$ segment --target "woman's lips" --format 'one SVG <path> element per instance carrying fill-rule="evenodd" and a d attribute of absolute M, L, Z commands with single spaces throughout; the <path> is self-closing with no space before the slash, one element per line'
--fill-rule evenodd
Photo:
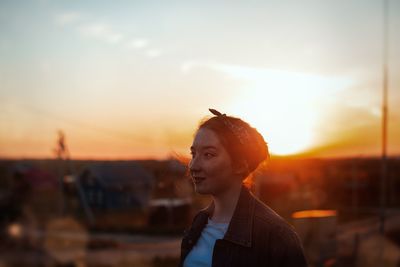
<path fill-rule="evenodd" d="M 196 183 L 200 183 L 206 179 L 205 177 L 193 177 L 194 182 Z"/>

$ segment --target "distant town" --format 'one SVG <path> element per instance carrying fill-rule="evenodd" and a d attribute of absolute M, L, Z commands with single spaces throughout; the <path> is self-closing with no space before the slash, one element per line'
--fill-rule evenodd
<path fill-rule="evenodd" d="M 132 235 L 167 236 L 179 238 L 190 223 L 195 212 L 208 204 L 209 197 L 195 194 L 184 160 L 173 159 L 163 160 L 100 161 L 92 160 L 47 159 L 49 160 L 0 160 L 0 204 L 1 210 L 2 240 L 10 240 L 1 246 L 9 246 L 15 242 L 11 235 L 22 235 L 20 228 L 29 228 L 44 229 L 48 222 L 56 218 L 70 218 L 91 233 L 123 233 Z M 342 229 L 342 242 L 349 242 L 345 236 L 355 231 L 352 227 L 344 230 L 349 224 L 379 217 L 382 209 L 381 182 L 381 158 L 311 159 L 273 157 L 270 161 L 258 169 L 248 185 L 254 194 L 296 227 L 301 227 L 299 212 L 306 211 L 315 211 L 311 217 L 325 217 L 323 211 L 332 211 L 334 216 L 333 239 L 336 244 L 326 245 L 326 251 L 319 253 L 318 257 L 327 259 L 337 257 L 341 252 L 340 261 L 347 262 L 354 262 L 354 236 L 349 237 L 352 245 L 345 251 L 338 250 L 337 245 L 340 240 L 338 229 Z M 387 184 L 385 198 L 385 209 L 388 215 L 400 209 L 400 157 L 392 157 L 387 160 Z M 399 242 L 400 228 L 390 232 L 393 242 Z M 102 243 L 92 241 L 90 246 L 95 247 Z M 376 224 L 366 227 L 377 231 Z M 31 239 L 25 245 L 36 246 Z M 323 229 L 330 229 L 326 224 Z"/>

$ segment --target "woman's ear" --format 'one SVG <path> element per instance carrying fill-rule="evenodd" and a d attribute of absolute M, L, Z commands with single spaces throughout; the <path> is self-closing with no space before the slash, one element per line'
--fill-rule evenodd
<path fill-rule="evenodd" d="M 248 171 L 248 165 L 246 161 L 244 160 L 241 161 L 237 163 L 239 164 L 234 164 L 236 165 L 234 171 L 234 173 L 240 175 L 238 174 L 246 175 L 247 177 Z"/>

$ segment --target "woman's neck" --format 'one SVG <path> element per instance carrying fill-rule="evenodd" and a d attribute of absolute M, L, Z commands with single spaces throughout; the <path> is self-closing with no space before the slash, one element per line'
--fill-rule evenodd
<path fill-rule="evenodd" d="M 214 211 L 212 216 L 212 220 L 216 222 L 223 223 L 229 223 L 232 217 L 241 191 L 242 183 L 236 183 L 227 190 L 218 194 L 213 196 L 214 204 Z"/>

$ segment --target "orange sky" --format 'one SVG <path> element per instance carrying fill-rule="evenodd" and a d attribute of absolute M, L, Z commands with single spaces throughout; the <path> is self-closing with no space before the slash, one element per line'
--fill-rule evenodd
<path fill-rule="evenodd" d="M 273 154 L 282 155 L 299 154 L 317 156 L 367 156 L 380 154 L 381 133 L 382 65 L 382 4 L 376 1 L 324 1 L 312 0 L 304 3 L 262 1 L 254 4 L 223 2 L 179 2 L 154 4 L 124 1 L 113 4 L 107 1 L 92 3 L 45 1 L 33 1 L 15 2 L 0 3 L 0 147 L 0 158 L 52 158 L 59 128 L 65 132 L 72 158 L 124 159 L 139 158 L 165 158 L 176 153 L 188 155 L 192 137 L 200 120 L 209 115 L 208 108 L 213 108 L 248 121 L 262 133 L 269 144 Z M 393 30 L 400 27 L 400 2 L 389 0 L 389 116 L 388 155 L 400 155 L 400 80 L 398 76 L 400 65 L 400 32 Z"/>

